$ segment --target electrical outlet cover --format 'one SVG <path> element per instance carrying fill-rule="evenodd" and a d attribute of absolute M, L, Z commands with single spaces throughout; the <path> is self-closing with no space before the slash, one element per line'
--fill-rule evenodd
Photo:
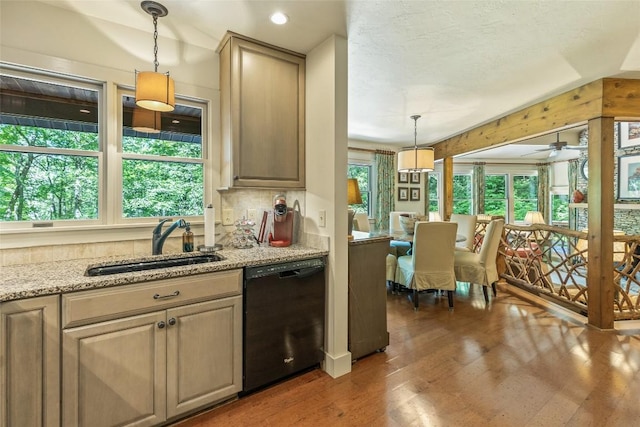
<path fill-rule="evenodd" d="M 234 220 L 233 219 L 233 209 L 223 209 L 223 213 L 222 222 L 223 225 L 233 225 Z"/>

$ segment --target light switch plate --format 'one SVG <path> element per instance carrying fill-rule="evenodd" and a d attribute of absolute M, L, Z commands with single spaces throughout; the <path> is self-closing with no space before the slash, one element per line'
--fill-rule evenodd
<path fill-rule="evenodd" d="M 319 227 L 326 227 L 326 210 L 320 210 L 319 213 Z"/>
<path fill-rule="evenodd" d="M 233 225 L 234 220 L 233 217 L 233 209 L 223 209 L 222 224 L 225 225 Z"/>

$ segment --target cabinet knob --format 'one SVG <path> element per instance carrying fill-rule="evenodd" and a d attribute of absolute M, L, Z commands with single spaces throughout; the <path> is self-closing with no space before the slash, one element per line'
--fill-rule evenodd
<path fill-rule="evenodd" d="M 233 178 L 234 180 L 238 180 L 239 178 L 238 174 L 237 176 L 236 174 Z"/>
<path fill-rule="evenodd" d="M 171 318 L 168 320 L 168 324 L 172 326 L 176 324 L 177 323 L 175 318 Z"/>
<path fill-rule="evenodd" d="M 158 325 L 157 323 L 159 329 L 163 329 L 165 327 L 165 323 L 164 321 L 160 321 L 159 323 L 158 321 Z"/>

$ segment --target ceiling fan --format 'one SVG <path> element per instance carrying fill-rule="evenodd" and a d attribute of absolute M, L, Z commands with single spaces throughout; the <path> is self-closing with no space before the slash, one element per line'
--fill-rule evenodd
<path fill-rule="evenodd" d="M 587 146 L 569 146 L 566 141 L 560 141 L 559 136 L 559 132 L 555 134 L 557 137 L 556 141 L 549 144 L 548 148 L 536 150 L 534 151 L 540 152 L 547 151 L 551 151 L 549 158 L 557 156 L 560 151 L 568 149 L 569 150 L 584 150 L 588 148 Z"/>

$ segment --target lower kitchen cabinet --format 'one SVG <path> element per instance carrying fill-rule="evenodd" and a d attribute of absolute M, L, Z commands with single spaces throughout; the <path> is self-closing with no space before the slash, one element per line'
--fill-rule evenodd
<path fill-rule="evenodd" d="M 60 379 L 59 360 L 60 356 L 59 321 L 59 296 L 47 296 L 0 303 L 0 388 L 0 426 L 5 427 L 58 426 L 60 418 Z"/>
<path fill-rule="evenodd" d="M 230 289 L 240 293 L 242 272 L 238 271 L 230 275 L 198 275 L 183 282 L 174 280 L 162 285 L 162 291 L 156 292 L 152 284 L 133 285 L 126 290 L 119 288 L 112 294 L 108 291 L 90 291 L 79 293 L 72 302 L 63 300 L 63 311 L 76 327 L 63 329 L 62 338 L 62 385 L 63 399 L 62 426 L 152 426 L 233 396 L 242 389 L 242 295 L 236 295 L 189 304 L 180 305 L 179 299 L 197 294 L 206 281 L 213 290 L 217 286 L 228 294 Z M 129 309 L 135 307 L 128 298 L 143 294 L 168 295 L 166 300 L 158 299 L 165 309 L 87 324 L 81 315 L 90 311 L 82 306 L 101 304 L 116 307 L 119 300 Z M 238 284 L 224 285 L 224 280 L 230 280 Z M 146 297 L 139 305 L 147 305 Z"/>

